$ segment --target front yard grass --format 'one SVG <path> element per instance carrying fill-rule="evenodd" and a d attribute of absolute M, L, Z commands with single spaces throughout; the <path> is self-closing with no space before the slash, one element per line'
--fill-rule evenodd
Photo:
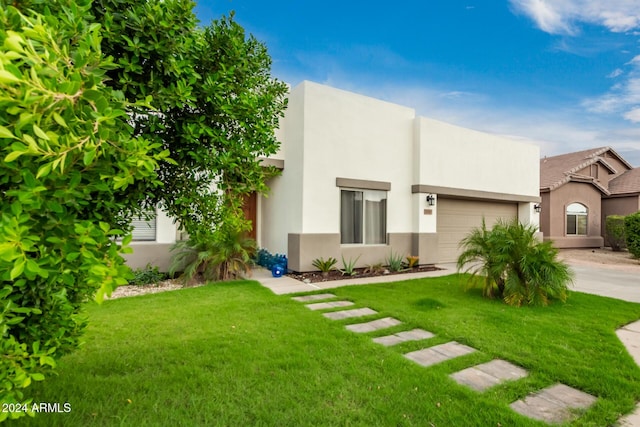
<path fill-rule="evenodd" d="M 405 323 L 390 330 L 361 335 L 347 331 L 343 325 L 364 320 L 331 321 L 284 296 L 276 296 L 255 282 L 243 281 L 110 301 L 87 308 L 90 325 L 83 348 L 61 360 L 60 375 L 30 388 L 34 402 L 70 402 L 71 413 L 38 414 L 35 419 L 19 420 L 18 425 L 69 426 L 110 425 L 141 426 L 179 425 L 270 426 L 336 425 L 389 426 L 546 426 L 514 413 L 508 404 L 546 386 L 561 382 L 599 397 L 597 403 L 571 425 L 604 426 L 613 424 L 621 413 L 630 412 L 640 397 L 640 370 L 615 335 L 616 328 L 640 318 L 640 305 L 581 293 L 571 293 L 567 304 L 555 303 L 549 307 L 517 308 L 482 298 L 478 291 L 463 292 L 460 275 L 375 285 L 343 287 L 331 291 L 340 297 L 379 311 L 379 317 L 392 316 Z M 527 368 L 529 377 L 478 393 L 457 384 L 447 374 L 497 357 Z M 480 351 L 426 369 L 403 358 L 401 354 L 454 339 Z M 386 348 L 373 342 L 369 338 L 418 326 L 436 334 L 433 339 Z"/>

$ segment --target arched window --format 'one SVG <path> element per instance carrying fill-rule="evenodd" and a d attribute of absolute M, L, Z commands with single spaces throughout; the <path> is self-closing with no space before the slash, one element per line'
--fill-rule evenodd
<path fill-rule="evenodd" d="M 586 206 L 579 203 L 572 203 L 567 207 L 566 212 L 566 235 L 587 235 L 587 224 L 588 215 Z"/>

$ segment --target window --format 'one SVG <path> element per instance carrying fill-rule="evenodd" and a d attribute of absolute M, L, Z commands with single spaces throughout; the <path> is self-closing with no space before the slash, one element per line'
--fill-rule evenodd
<path fill-rule="evenodd" d="M 341 217 L 340 222 L 341 244 L 386 244 L 386 191 L 370 190 L 341 190 Z"/>
<path fill-rule="evenodd" d="M 133 218 L 132 223 L 133 230 L 132 231 L 132 240 L 137 241 L 156 241 L 156 219 L 155 215 L 151 219 L 147 221 L 144 217 L 139 217 Z"/>
<path fill-rule="evenodd" d="M 583 205 L 579 203 L 572 203 L 567 207 L 566 212 L 566 235 L 587 235 L 587 218 L 588 220 L 587 208 Z"/>

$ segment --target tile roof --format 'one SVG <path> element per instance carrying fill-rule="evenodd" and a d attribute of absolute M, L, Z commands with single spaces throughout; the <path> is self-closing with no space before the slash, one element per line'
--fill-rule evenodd
<path fill-rule="evenodd" d="M 612 194 L 621 194 L 636 193 L 640 192 L 640 168 L 636 168 L 628 171 L 615 178 L 609 182 L 609 189 Z"/>
<path fill-rule="evenodd" d="M 622 194 L 640 192 L 640 168 L 635 169 L 612 149 L 608 147 L 600 147 L 592 149 L 544 158 L 540 162 L 540 190 L 553 190 L 571 181 L 590 182 L 606 195 L 615 194 Z M 579 174 L 582 169 L 594 163 L 599 163 L 613 173 L 621 173 L 621 175 L 611 180 L 606 188 L 592 177 Z M 602 156 L 605 152 L 610 152 L 631 170 L 623 173 L 614 169 Z"/>
<path fill-rule="evenodd" d="M 570 181 L 572 175 L 576 172 L 591 164 L 601 160 L 600 155 L 610 149 L 609 147 L 600 147 L 598 148 L 543 158 L 540 162 L 540 188 L 545 189 L 552 190 Z"/>

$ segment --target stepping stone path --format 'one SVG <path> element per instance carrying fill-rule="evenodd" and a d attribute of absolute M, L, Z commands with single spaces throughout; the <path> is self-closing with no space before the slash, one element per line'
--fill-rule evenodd
<path fill-rule="evenodd" d="M 354 305 L 354 303 L 350 301 L 334 301 L 330 302 L 321 302 L 317 303 L 307 304 L 306 307 L 312 310 L 322 310 L 326 309 L 342 307 Z"/>
<path fill-rule="evenodd" d="M 404 357 L 426 367 L 434 365 L 445 361 L 451 359 L 465 355 L 477 351 L 473 348 L 454 341 L 447 343 L 404 354 Z"/>
<path fill-rule="evenodd" d="M 293 297 L 292 299 L 299 302 L 306 302 L 315 301 L 334 298 L 337 296 L 335 295 L 330 293 L 327 293 L 323 294 L 318 294 L 305 296 Z"/>
<path fill-rule="evenodd" d="M 347 325 L 345 328 L 353 332 L 360 333 L 365 333 L 387 328 L 402 324 L 402 322 L 394 318 L 386 317 L 387 318 L 378 319 L 370 322 L 362 323 Z"/>
<path fill-rule="evenodd" d="M 432 337 L 436 336 L 432 333 L 421 329 L 415 329 L 408 331 L 404 331 L 391 335 L 374 338 L 373 341 L 384 346 L 392 346 L 403 342 L 410 341 L 414 341 L 432 338 Z"/>
<path fill-rule="evenodd" d="M 557 384 L 532 394 L 509 405 L 513 410 L 527 417 L 551 423 L 570 421 L 575 416 L 574 410 L 585 410 L 596 401 L 596 397 L 562 384 Z M 498 359 L 468 368 L 450 375 L 456 382 L 480 392 L 506 381 L 515 381 L 528 375 L 526 370 L 503 360 Z M 404 354 L 404 357 L 426 367 L 475 352 L 474 348 L 453 341 Z M 373 338 L 374 342 L 386 346 L 392 346 L 403 342 L 427 339 L 434 337 L 433 333 L 420 329 L 415 329 L 386 336 Z M 347 325 L 348 330 L 358 333 L 366 333 L 402 324 L 398 319 L 387 317 L 367 322 Z M 334 320 L 346 319 L 377 314 L 375 310 L 366 307 L 361 308 L 323 313 L 324 317 Z M 309 304 L 305 306 L 312 310 L 320 310 L 350 306 L 355 303 L 348 301 L 329 301 Z M 296 297 L 292 298 L 299 302 L 310 302 L 336 298 L 334 294 L 327 293 Z M 633 422 L 635 414 L 626 422 Z M 633 329 L 633 333 L 640 332 Z M 623 422 L 624 426 L 630 425 Z"/>
<path fill-rule="evenodd" d="M 527 376 L 527 371 L 522 368 L 503 360 L 496 359 L 490 362 L 468 368 L 450 375 L 457 383 L 464 385 L 481 392 L 491 387 L 506 381 L 516 380 Z"/>
<path fill-rule="evenodd" d="M 563 384 L 557 384 L 528 396 L 523 400 L 519 400 L 509 405 L 513 410 L 525 416 L 551 423 L 558 423 L 571 420 L 575 415 L 570 411 L 578 409 L 586 409 L 596 401 L 595 397 L 581 391 L 575 389 Z"/>
<path fill-rule="evenodd" d="M 360 309 L 355 309 L 339 311 L 332 312 L 328 313 L 324 313 L 323 316 L 333 320 L 347 319 L 348 318 L 359 317 L 377 314 L 377 312 L 369 308 L 358 308 Z"/>

